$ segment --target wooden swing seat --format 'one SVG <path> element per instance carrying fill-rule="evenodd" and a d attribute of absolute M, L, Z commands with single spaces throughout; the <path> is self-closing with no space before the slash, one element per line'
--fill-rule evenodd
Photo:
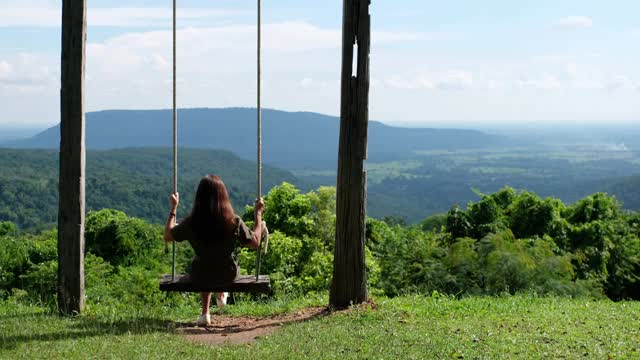
<path fill-rule="evenodd" d="M 170 273 L 161 277 L 160 284 L 160 290 L 167 292 L 225 292 L 256 293 L 268 294 L 272 293 L 269 276 L 267 275 L 260 275 L 257 281 L 255 275 L 242 275 L 237 277 L 232 283 L 212 286 L 199 284 L 192 281 L 189 275 L 180 274 L 176 274 L 174 282 Z"/>

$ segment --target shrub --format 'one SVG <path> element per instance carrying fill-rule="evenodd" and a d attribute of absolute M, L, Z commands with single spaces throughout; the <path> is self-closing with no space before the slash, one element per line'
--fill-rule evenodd
<path fill-rule="evenodd" d="M 562 203 L 556 199 L 548 198 L 543 200 L 533 193 L 527 192 L 523 192 L 517 196 L 508 210 L 510 228 L 517 238 L 527 238 L 537 236 L 541 236 L 550 231 L 554 220 L 559 219 L 564 207 Z"/>
<path fill-rule="evenodd" d="M 20 275 L 20 278 L 22 282 L 22 289 L 28 292 L 30 298 L 34 301 L 44 303 L 51 303 L 55 302 L 57 278 L 58 264 L 57 259 L 48 261 L 32 265 L 26 274 Z"/>
<path fill-rule="evenodd" d="M 453 278 L 450 291 L 454 293 L 480 294 L 483 290 L 483 286 L 481 278 L 482 271 L 480 258 L 476 250 L 476 240 L 471 238 L 459 238 L 450 246 L 448 255 L 445 262 L 449 272 Z"/>
<path fill-rule="evenodd" d="M 86 220 L 85 243 L 86 251 L 102 258 L 115 265 L 132 265 L 144 255 L 153 249 L 157 249 L 161 247 L 160 229 L 139 219 L 127 217 L 124 213 L 116 210 L 106 209 L 89 213 Z"/>
<path fill-rule="evenodd" d="M 5 236 L 16 236 L 18 232 L 18 230 L 16 224 L 12 222 L 6 221 L 2 221 L 4 222 L 0 222 L 0 237 Z"/>
<path fill-rule="evenodd" d="M 640 238 L 634 234 L 626 234 L 628 235 L 614 237 L 607 266 L 607 271 L 608 275 L 606 285 L 606 291 L 608 296 L 616 300 L 627 299 L 640 299 Z"/>
<path fill-rule="evenodd" d="M 447 220 L 447 213 L 439 214 L 432 215 L 423 220 L 420 224 L 420 226 L 424 232 L 442 232 L 446 228 Z"/>
<path fill-rule="evenodd" d="M 456 239 L 465 237 L 470 236 L 472 231 L 473 227 L 471 220 L 468 214 L 457 205 L 452 207 L 447 214 L 446 227 L 447 231 L 450 233 L 452 242 Z"/>
<path fill-rule="evenodd" d="M 300 238 L 304 236 L 312 236 L 314 224 L 310 215 L 312 207 L 312 202 L 306 195 L 300 194 L 298 189 L 291 184 L 284 182 L 284 183 L 271 189 L 265 198 L 265 211 L 262 219 L 267 223 L 271 231 L 277 230 L 284 234 Z M 243 218 L 248 221 L 253 219 L 253 209 L 248 207 Z"/>
<path fill-rule="evenodd" d="M 584 198 L 579 201 L 569 209 L 568 214 L 569 221 L 574 224 L 583 224 L 600 220 L 609 220 L 614 219 L 620 216 L 620 212 L 621 204 L 613 197 L 600 192 Z"/>

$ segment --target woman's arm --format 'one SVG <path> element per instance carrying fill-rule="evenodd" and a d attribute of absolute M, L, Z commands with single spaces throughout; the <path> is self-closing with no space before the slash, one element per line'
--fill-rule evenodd
<path fill-rule="evenodd" d="M 262 215 L 264 208 L 264 200 L 261 198 L 256 201 L 254 208 L 254 223 L 253 238 L 251 242 L 247 246 L 251 248 L 258 249 L 260 245 L 260 241 L 262 234 L 263 229 L 262 224 Z"/>
<path fill-rule="evenodd" d="M 164 241 L 169 242 L 174 241 L 173 237 L 170 230 L 176 226 L 176 213 L 179 202 L 179 193 L 174 193 L 170 195 L 170 211 L 165 225 L 164 232 Z"/>

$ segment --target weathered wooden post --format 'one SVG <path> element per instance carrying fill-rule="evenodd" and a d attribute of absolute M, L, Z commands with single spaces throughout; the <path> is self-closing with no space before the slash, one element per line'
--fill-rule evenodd
<path fill-rule="evenodd" d="M 343 40 L 341 91 L 341 117 L 337 185 L 337 204 L 336 237 L 333 279 L 330 296 L 330 305 L 340 308 L 367 301 L 367 295 L 365 259 L 366 180 L 366 173 L 364 169 L 364 161 L 367 157 L 367 141 L 369 92 L 370 16 L 369 12 L 370 0 L 343 0 Z M 355 55 L 357 68 L 353 69 Z"/>
<path fill-rule="evenodd" d="M 84 301 L 84 231 L 85 209 L 85 123 L 84 100 L 84 82 L 86 27 L 86 10 L 87 0 L 63 0 L 62 18 L 61 77 L 61 127 L 59 189 L 58 238 L 58 281 L 57 285 L 58 307 L 60 313 L 66 315 L 76 314 L 82 312 Z"/>

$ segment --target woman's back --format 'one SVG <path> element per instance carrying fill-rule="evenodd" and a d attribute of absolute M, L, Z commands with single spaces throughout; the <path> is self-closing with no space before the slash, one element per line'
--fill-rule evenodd
<path fill-rule="evenodd" d="M 199 232 L 194 224 L 194 220 L 190 217 L 170 230 L 175 241 L 189 241 L 196 255 L 193 260 L 192 264 L 191 275 L 194 281 L 210 284 L 216 284 L 227 283 L 234 280 L 238 273 L 238 266 L 234 256 L 234 251 L 237 246 L 245 246 L 250 243 L 253 238 L 253 234 L 240 217 L 235 216 L 233 231 L 218 231 L 216 235 L 214 232 Z M 201 234 L 208 234 L 204 236 Z"/>

